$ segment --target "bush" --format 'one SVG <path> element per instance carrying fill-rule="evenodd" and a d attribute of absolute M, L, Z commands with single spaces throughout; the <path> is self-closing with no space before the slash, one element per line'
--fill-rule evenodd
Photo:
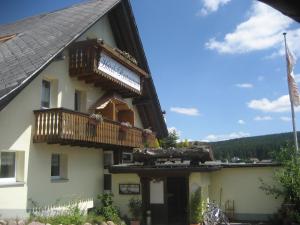
<path fill-rule="evenodd" d="M 270 185 L 261 180 L 261 189 L 265 191 L 267 194 L 276 196 L 274 198 L 283 197 L 284 202 L 281 208 L 276 216 L 277 219 L 282 218 L 285 224 L 290 224 L 293 222 L 300 222 L 300 158 L 299 156 L 293 147 L 288 146 L 283 148 L 279 152 L 275 154 L 275 158 L 277 162 L 281 163 L 282 166 L 276 171 L 274 179 L 279 185 Z"/>
<path fill-rule="evenodd" d="M 48 214 L 50 215 L 45 215 L 36 213 L 31 215 L 28 222 L 36 221 L 42 223 L 46 224 L 48 223 L 52 225 L 71 225 L 69 224 L 76 225 L 81 225 L 87 222 L 93 224 L 100 224 L 105 221 L 112 221 L 116 224 L 121 224 L 121 221 L 119 209 L 113 205 L 112 194 L 105 194 L 101 195 L 98 195 L 98 199 L 101 201 L 101 206 L 93 209 L 86 215 L 84 211 L 81 210 L 77 204 L 69 207 L 67 210 L 59 212 L 54 215 Z"/>
<path fill-rule="evenodd" d="M 132 216 L 132 219 L 135 220 L 139 220 L 141 219 L 142 211 L 142 201 L 136 198 L 131 198 L 128 205 L 129 206 L 129 210 Z"/>
<path fill-rule="evenodd" d="M 112 197 L 114 196 L 110 193 L 106 193 L 102 195 L 98 195 L 98 198 L 101 202 L 101 206 L 96 208 L 96 213 L 104 217 L 106 221 L 107 220 L 110 220 L 117 224 L 120 224 L 121 222 L 120 213 L 119 209 L 115 206 L 113 206 L 113 202 Z"/>
<path fill-rule="evenodd" d="M 84 223 L 85 219 L 84 212 L 79 208 L 77 204 L 73 206 L 70 206 L 67 210 L 57 214 L 58 215 L 51 216 L 31 215 L 29 221 L 37 221 L 41 223 L 48 223 L 52 225 L 57 225 L 61 224 L 66 225 L 72 224 L 77 225 L 81 225 Z"/>
<path fill-rule="evenodd" d="M 193 224 L 197 224 L 203 222 L 202 202 L 201 192 L 201 189 L 200 187 L 192 194 L 191 198 L 190 207 L 190 223 Z"/>
<path fill-rule="evenodd" d="M 86 222 L 93 224 L 101 224 L 101 223 L 106 221 L 105 217 L 101 215 L 99 215 L 94 212 L 91 212 L 87 215 Z"/>

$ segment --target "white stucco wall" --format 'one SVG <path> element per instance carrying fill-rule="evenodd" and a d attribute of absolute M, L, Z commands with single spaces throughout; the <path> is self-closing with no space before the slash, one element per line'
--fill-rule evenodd
<path fill-rule="evenodd" d="M 103 169 L 102 150 L 98 149 L 66 146 L 58 145 L 36 144 L 32 143 L 32 138 L 35 126 L 35 119 L 33 111 L 41 108 L 41 88 L 42 80 L 46 79 L 52 82 L 51 87 L 51 107 L 62 107 L 70 109 L 74 109 L 74 95 L 75 89 L 86 92 L 86 109 L 105 93 L 100 88 L 96 88 L 91 84 L 87 84 L 69 76 L 68 67 L 68 53 L 67 49 L 64 53 L 66 59 L 52 62 L 0 112 L 0 150 L 21 152 L 23 156 L 20 163 L 18 161 L 19 181 L 25 182 L 16 186 L 12 186 L 0 185 L 0 213 L 3 217 L 7 213 L 6 209 L 18 211 L 19 216 L 31 205 L 29 199 L 35 201 L 41 206 L 55 203 L 59 198 L 61 202 L 69 200 L 72 196 L 79 198 L 88 198 L 93 197 L 102 192 L 103 184 Z M 57 183 L 50 182 L 50 168 L 51 153 L 63 153 L 67 155 L 68 161 L 68 181 Z M 104 17 L 79 38 L 84 41 L 87 37 L 92 38 L 102 38 L 105 42 L 114 47 L 116 46 L 108 20 L 107 16 Z M 136 126 L 142 128 L 142 124 L 139 115 L 136 113 Z"/>
<path fill-rule="evenodd" d="M 106 43 L 112 47 L 117 47 L 116 42 L 115 42 L 111 28 L 108 17 L 109 16 L 105 15 L 100 19 L 102 20 L 99 21 L 83 34 L 76 40 L 78 41 L 82 41 L 87 39 L 101 39 L 105 41 L 105 43 Z"/>
<path fill-rule="evenodd" d="M 141 193 L 141 188 L 140 179 L 138 175 L 136 174 L 112 174 L 112 192 L 114 196 L 114 203 L 118 208 L 119 206 L 122 215 L 126 215 L 130 217 L 130 214 L 128 208 L 128 204 L 130 199 L 134 197 L 135 198 L 141 199 L 142 198 Z M 140 184 L 140 194 L 138 195 L 129 195 L 119 194 L 119 184 Z"/>
<path fill-rule="evenodd" d="M 236 218 L 241 219 L 267 219 L 268 215 L 275 213 L 280 206 L 282 199 L 275 200 L 274 196 L 267 195 L 264 191 L 259 188 L 261 184 L 258 178 L 262 178 L 266 182 L 270 184 L 274 184 L 273 178 L 275 167 L 255 167 L 253 168 L 225 168 L 219 171 L 211 173 L 211 180 L 209 193 L 211 202 L 214 201 L 224 209 L 226 200 L 234 200 Z"/>
<path fill-rule="evenodd" d="M 51 205 L 57 202 L 69 202 L 73 199 L 94 199 L 103 192 L 103 167 L 102 163 L 103 159 L 103 152 L 101 149 L 87 148 L 72 146 L 50 145 L 45 144 L 34 144 L 29 153 L 28 171 L 29 175 L 27 180 L 28 192 L 27 198 L 32 200 L 38 202 L 40 206 L 46 206 L 50 203 Z M 60 181 L 51 180 L 50 172 L 51 164 L 51 153 L 62 154 L 66 157 L 67 165 L 67 173 L 66 180 L 58 180 Z M 31 207 L 29 200 L 28 206 Z"/>
<path fill-rule="evenodd" d="M 208 173 L 199 173 L 193 172 L 195 173 L 191 173 L 189 179 L 189 186 L 190 198 L 192 194 L 193 193 L 199 188 L 201 188 L 201 193 L 202 201 L 207 202 L 209 201 L 209 189 L 211 181 L 210 180 L 210 174 Z"/>
<path fill-rule="evenodd" d="M 267 195 L 264 191 L 259 188 L 261 184 L 259 180 L 260 178 L 270 185 L 275 184 L 273 179 L 275 171 L 277 167 L 251 167 L 245 168 L 239 167 L 241 168 L 224 168 L 218 171 L 207 173 L 194 172 L 190 174 L 189 181 L 190 196 L 199 187 L 201 187 L 202 199 L 204 201 L 214 202 L 222 208 L 222 210 L 225 210 L 225 204 L 227 200 L 234 201 L 234 213 L 236 219 L 245 220 L 266 220 L 271 215 L 276 212 L 282 203 L 282 199 L 275 199 L 274 196 Z"/>

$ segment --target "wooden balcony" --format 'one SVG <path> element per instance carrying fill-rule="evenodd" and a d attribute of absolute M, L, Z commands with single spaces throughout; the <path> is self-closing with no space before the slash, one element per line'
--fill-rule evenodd
<path fill-rule="evenodd" d="M 143 79 L 147 78 L 148 74 L 138 66 L 137 62 L 129 55 L 111 47 L 98 40 L 88 40 L 84 41 L 76 42 L 69 47 L 69 73 L 71 77 L 75 77 L 87 83 L 94 84 L 95 87 L 100 87 L 105 90 L 108 90 L 113 92 L 117 92 L 124 97 L 134 97 L 142 95 L 142 87 Z"/>
<path fill-rule="evenodd" d="M 34 110 L 35 118 L 35 131 L 33 139 L 34 143 L 62 144 L 67 145 L 71 145 L 85 147 L 95 147 L 110 148 L 110 149 L 123 147 L 128 149 L 137 148 L 145 146 L 154 146 L 155 140 L 155 134 L 148 135 L 144 135 L 143 130 L 134 127 L 128 128 L 121 125 L 121 123 L 104 119 L 102 122 L 91 119 L 89 114 L 81 113 L 62 108 L 53 108 L 55 109 Z"/>

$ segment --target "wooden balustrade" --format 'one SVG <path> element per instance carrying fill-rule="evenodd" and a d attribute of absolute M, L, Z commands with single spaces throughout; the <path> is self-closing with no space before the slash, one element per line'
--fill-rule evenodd
<path fill-rule="evenodd" d="M 102 52 L 114 61 L 136 74 L 140 77 L 142 83 L 143 79 L 149 76 L 146 72 L 126 58 L 116 50 L 100 41 L 93 39 L 73 43 L 69 49 L 69 72 L 70 76 L 78 79 L 87 83 L 92 84 L 96 87 L 100 87 L 105 90 L 113 90 L 119 93 L 124 97 L 136 97 L 142 95 L 142 85 L 140 91 L 134 88 L 127 83 L 109 74 L 102 70 L 98 69 L 100 58 Z"/>
<path fill-rule="evenodd" d="M 99 55 L 99 51 L 96 45 L 94 44 L 89 44 L 90 42 L 85 43 L 85 42 L 82 43 L 75 46 L 77 47 L 70 48 L 69 53 L 70 57 L 69 62 L 69 71 L 71 76 L 82 75 L 90 75 L 96 72 L 97 71 L 97 67 Z"/>
<path fill-rule="evenodd" d="M 102 121 L 98 121 L 90 118 L 89 114 L 81 113 L 62 108 L 56 108 L 54 109 L 34 110 L 35 118 L 35 133 L 33 139 L 35 143 L 39 143 L 44 142 L 49 143 L 66 144 L 90 147 L 100 147 L 107 146 L 114 147 L 122 146 L 131 148 L 140 147 L 146 145 L 150 147 L 154 145 L 155 141 L 155 136 L 151 134 L 145 137 L 142 130 L 134 127 L 131 128 L 122 126 L 119 122 L 112 121 L 105 119 Z"/>

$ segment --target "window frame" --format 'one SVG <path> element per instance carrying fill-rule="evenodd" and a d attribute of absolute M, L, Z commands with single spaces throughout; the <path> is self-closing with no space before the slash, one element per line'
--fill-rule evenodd
<path fill-rule="evenodd" d="M 51 156 L 51 161 L 50 166 L 51 164 L 50 175 L 52 180 L 61 179 L 62 179 L 61 172 L 61 154 L 57 153 L 52 153 Z M 58 164 L 58 169 L 59 173 L 58 177 L 57 175 L 52 176 L 52 160 L 54 155 L 57 155 L 59 159 Z"/>
<path fill-rule="evenodd" d="M 133 153 L 131 152 L 122 152 L 122 163 L 126 164 L 133 163 Z M 124 155 L 129 155 L 130 156 L 130 160 L 128 160 L 124 159 Z"/>
<path fill-rule="evenodd" d="M 79 90 L 75 89 L 74 96 L 74 111 L 79 112 L 81 112 L 82 108 L 81 110 L 82 100 L 82 92 Z"/>
<path fill-rule="evenodd" d="M 112 190 L 112 175 L 110 174 L 104 174 L 103 181 L 103 190 L 106 191 L 111 192 Z"/>
<path fill-rule="evenodd" d="M 41 95 L 41 108 L 44 109 L 49 109 L 51 106 L 51 81 L 47 80 L 48 79 L 44 79 L 42 80 Z M 44 87 L 44 83 L 50 84 L 49 85 L 49 93 L 48 106 L 45 106 L 43 105 L 44 101 L 43 102 L 44 98 L 43 100 Z"/>
<path fill-rule="evenodd" d="M 106 169 L 113 165 L 114 165 L 114 152 L 112 151 L 104 151 L 103 154 L 103 165 L 104 169 Z M 105 164 L 105 155 L 110 155 L 111 163 L 109 165 Z"/>
<path fill-rule="evenodd" d="M 16 179 L 17 175 L 17 163 L 16 152 L 8 151 L 0 151 L 0 168 L 1 166 L 1 154 L 4 153 L 14 153 L 14 177 L 5 178 L 1 178 L 0 176 L 0 184 L 5 183 L 14 183 L 18 180 Z"/>

